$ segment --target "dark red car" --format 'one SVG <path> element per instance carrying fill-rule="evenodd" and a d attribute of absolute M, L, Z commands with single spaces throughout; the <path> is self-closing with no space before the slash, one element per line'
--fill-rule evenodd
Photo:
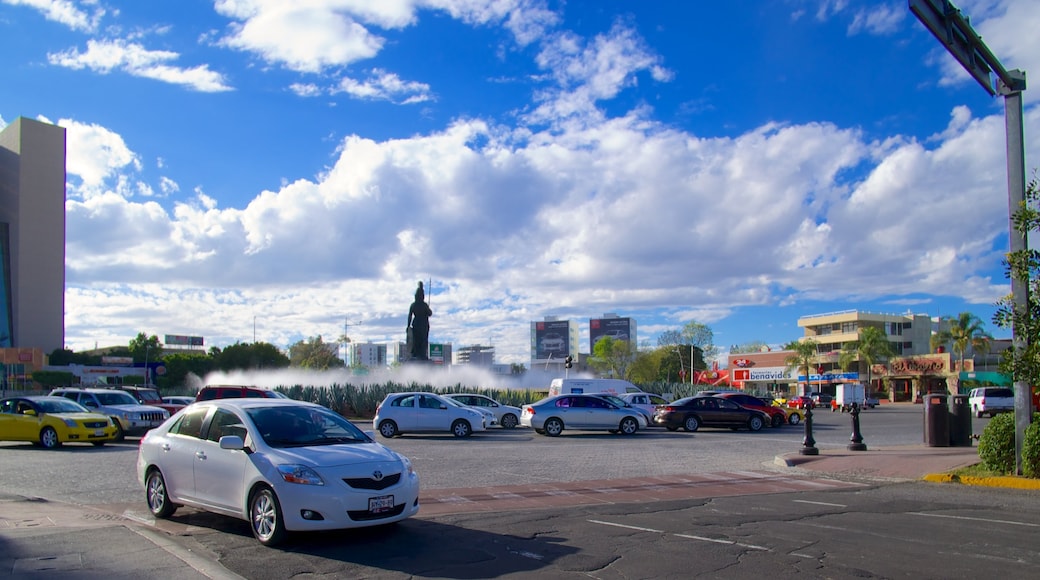
<path fill-rule="evenodd" d="M 716 396 L 730 400 L 742 406 L 764 412 L 769 416 L 771 427 L 779 427 L 787 423 L 788 418 L 787 413 L 780 408 L 766 403 L 760 398 L 745 393 L 731 392 L 717 394 Z"/>

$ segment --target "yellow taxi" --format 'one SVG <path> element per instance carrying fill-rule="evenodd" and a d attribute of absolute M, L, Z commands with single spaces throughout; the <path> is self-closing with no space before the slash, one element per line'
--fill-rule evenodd
<path fill-rule="evenodd" d="M 91 412 L 78 403 L 62 397 L 52 396 L 27 396 L 0 399 L 0 441 L 26 441 L 48 449 L 60 447 L 64 443 L 90 443 L 98 447 L 116 439 L 118 429 L 107 416 Z"/>

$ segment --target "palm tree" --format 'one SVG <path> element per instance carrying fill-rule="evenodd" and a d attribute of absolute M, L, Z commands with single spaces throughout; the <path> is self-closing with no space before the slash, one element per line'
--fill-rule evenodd
<path fill-rule="evenodd" d="M 784 346 L 785 350 L 790 350 L 794 352 L 784 360 L 788 369 L 800 370 L 804 369 L 807 382 L 807 387 L 810 386 L 809 379 L 811 375 L 811 367 L 816 360 L 818 343 L 813 339 L 810 338 L 802 341 L 793 341 Z"/>
<path fill-rule="evenodd" d="M 884 331 L 877 327 L 867 326 L 859 332 L 859 340 L 845 343 L 839 356 L 839 363 L 845 370 L 853 361 L 858 361 L 866 366 L 866 390 L 870 391 L 872 387 L 871 368 L 876 363 L 885 362 L 896 354 Z"/>
<path fill-rule="evenodd" d="M 984 331 L 982 320 L 970 312 L 962 312 L 956 318 L 952 317 L 945 318 L 947 325 L 938 332 L 931 337 L 931 345 L 934 352 L 940 345 L 951 344 L 953 352 L 959 356 L 960 364 L 960 370 L 964 371 L 964 359 L 969 346 L 973 353 L 985 353 L 989 351 L 992 336 Z"/>

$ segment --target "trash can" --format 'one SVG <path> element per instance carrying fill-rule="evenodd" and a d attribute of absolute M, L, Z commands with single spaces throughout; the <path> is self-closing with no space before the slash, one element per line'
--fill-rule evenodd
<path fill-rule="evenodd" d="M 929 394 L 924 396 L 924 443 L 931 447 L 948 447 L 950 443 L 949 412 L 947 405 L 947 394 Z"/>
<path fill-rule="evenodd" d="M 972 446 L 972 425 L 970 408 L 967 394 L 952 395 L 949 422 L 950 442 L 950 446 L 957 447 L 968 447 Z"/>

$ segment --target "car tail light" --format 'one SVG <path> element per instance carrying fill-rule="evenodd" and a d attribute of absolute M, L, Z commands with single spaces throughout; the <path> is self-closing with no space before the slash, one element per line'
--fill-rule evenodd
<path fill-rule="evenodd" d="M 524 407 L 524 413 L 528 414 L 529 415 L 534 415 L 535 411 L 533 407 Z"/>
<path fill-rule="evenodd" d="M 658 409 L 664 412 L 672 412 L 675 410 L 672 406 L 668 405 L 663 405 L 665 406 L 659 406 Z"/>

